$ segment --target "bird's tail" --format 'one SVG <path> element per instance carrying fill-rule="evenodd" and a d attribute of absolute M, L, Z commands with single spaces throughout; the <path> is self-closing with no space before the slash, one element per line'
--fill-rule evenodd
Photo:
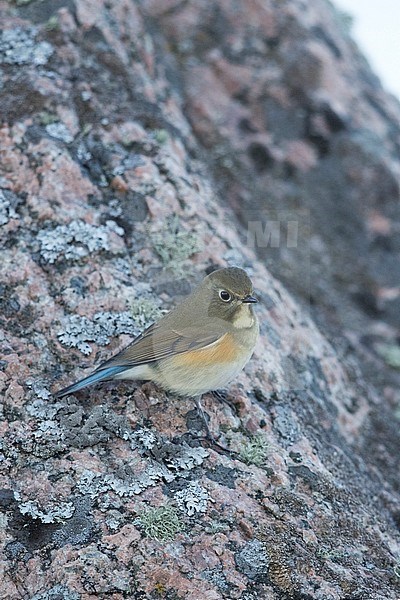
<path fill-rule="evenodd" d="M 112 379 L 117 375 L 122 372 L 126 370 L 126 366 L 114 366 L 110 367 L 96 371 L 90 375 L 69 386 L 62 389 L 55 393 L 55 398 L 61 398 L 69 394 L 73 393 L 91 385 L 97 382 Z"/>

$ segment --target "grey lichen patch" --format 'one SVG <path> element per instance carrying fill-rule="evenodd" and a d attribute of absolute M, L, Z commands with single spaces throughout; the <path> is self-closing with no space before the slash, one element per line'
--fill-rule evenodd
<path fill-rule="evenodd" d="M 86 468 L 81 474 L 77 482 L 76 487 L 79 492 L 84 495 L 93 498 L 97 497 L 100 492 L 105 491 L 105 488 L 103 478 L 100 474 L 94 472 Z"/>
<path fill-rule="evenodd" d="M 4 190 L 0 189 L 0 226 L 8 223 L 10 219 L 17 219 L 18 215 L 15 208 L 19 201 L 17 197 L 13 193 L 8 190 Z"/>
<path fill-rule="evenodd" d="M 40 419 L 53 419 L 62 405 L 61 403 L 52 403 L 44 402 L 44 399 L 41 398 L 33 400 L 26 405 L 26 412 L 31 416 Z M 31 386 L 27 382 L 27 385 Z"/>
<path fill-rule="evenodd" d="M 153 247 L 159 256 L 164 267 L 172 271 L 174 274 L 182 276 L 185 271 L 185 264 L 188 258 L 202 249 L 200 241 L 194 233 L 180 229 L 178 218 L 173 218 L 168 222 L 166 227 L 163 231 L 153 235 Z"/>
<path fill-rule="evenodd" d="M 132 450 L 133 449 L 138 449 L 144 452 L 151 450 L 156 446 L 158 442 L 158 438 L 156 434 L 151 430 L 147 428 L 141 428 L 131 433 L 129 437 Z"/>
<path fill-rule="evenodd" d="M 175 508 L 169 505 L 159 507 L 151 508 L 141 513 L 137 521 L 138 525 L 142 527 L 146 536 L 161 541 L 167 541 L 175 539 L 176 534 L 183 530 L 183 524 L 180 520 L 176 511 Z"/>
<path fill-rule="evenodd" d="M 60 140 L 66 143 L 71 143 L 74 139 L 74 137 L 63 122 L 53 122 L 51 123 L 47 124 L 45 128 L 47 133 L 52 137 Z"/>
<path fill-rule="evenodd" d="M 251 437 L 242 447 L 240 450 L 240 456 L 243 461 L 248 464 L 253 464 L 257 466 L 263 466 L 267 458 L 269 449 L 269 445 L 265 437 L 261 434 L 256 434 Z"/>
<path fill-rule="evenodd" d="M 50 230 L 44 230 L 38 233 L 37 239 L 40 245 L 40 254 L 43 261 L 50 264 L 54 264 L 58 259 L 71 260 L 78 260 L 91 254 L 103 250 L 109 250 L 109 235 L 112 230 L 119 235 L 123 236 L 123 230 L 117 226 L 114 222 L 110 221 L 104 226 L 95 226 L 79 220 L 70 222 L 68 225 L 60 225 Z"/>
<path fill-rule="evenodd" d="M 79 404 L 68 402 L 58 411 L 57 418 L 64 431 L 64 435 L 65 443 L 70 447 L 82 448 L 94 446 L 100 443 L 107 442 L 110 438 L 115 437 L 123 438 L 126 434 L 128 427 L 123 416 L 117 414 L 106 406 L 102 405 L 94 406 L 87 414 Z"/>
<path fill-rule="evenodd" d="M 204 460 L 209 454 L 203 447 L 192 447 L 185 445 L 181 445 L 177 448 L 172 444 L 168 444 L 165 448 L 166 452 L 168 453 L 165 459 L 167 467 L 174 473 L 178 475 L 182 475 L 200 465 L 204 462 Z"/>
<path fill-rule="evenodd" d="M 316 548 L 315 552 L 315 556 L 322 561 L 339 561 L 349 557 L 349 553 L 343 550 L 338 548 L 334 548 L 330 545 L 323 544 Z"/>
<path fill-rule="evenodd" d="M 110 343 L 111 338 L 123 334 L 128 334 L 134 336 L 138 335 L 141 331 L 141 327 L 137 327 L 131 315 L 128 311 L 118 313 L 108 312 L 103 312 L 95 313 L 92 320 L 78 315 L 69 316 L 65 321 L 61 330 L 57 334 L 59 341 L 64 345 L 71 348 L 76 348 L 86 355 L 88 355 L 92 352 L 92 348 L 89 342 L 93 342 L 100 346 L 104 346 Z"/>
<path fill-rule="evenodd" d="M 91 520 L 87 516 L 83 515 L 75 514 L 68 522 L 53 533 L 52 538 L 56 545 L 60 547 L 68 544 L 75 545 L 80 545 L 89 543 L 92 540 L 95 533 L 95 527 Z"/>
<path fill-rule="evenodd" d="M 54 506 L 48 505 L 45 509 L 41 509 L 36 501 L 27 501 L 19 504 L 19 509 L 21 514 L 30 516 L 31 518 L 40 520 L 43 523 L 58 523 L 70 518 L 73 514 L 75 510 L 74 505 L 70 502 L 63 502 L 53 505 Z"/>
<path fill-rule="evenodd" d="M 190 471 L 202 464 L 208 455 L 207 451 L 200 447 L 196 448 L 189 447 L 185 444 L 177 445 L 165 440 L 160 436 L 146 429 L 130 433 L 126 432 L 120 436 L 124 439 L 130 441 L 131 448 L 139 451 L 141 455 L 146 457 L 148 461 L 142 471 L 135 470 L 134 474 L 121 476 L 116 474 L 101 474 L 86 470 L 82 473 L 77 483 L 77 488 L 80 493 L 95 498 L 101 493 L 113 492 L 120 497 L 131 497 L 139 494 L 150 487 L 157 486 L 160 482 L 169 483 L 178 478 L 186 478 Z M 201 502 L 209 500 L 208 493 L 206 498 L 202 498 L 199 492 L 195 500 L 198 506 L 202 506 Z"/>
<path fill-rule="evenodd" d="M 229 531 L 229 526 L 227 523 L 217 520 L 213 520 L 207 525 L 206 525 L 204 529 L 206 533 L 211 534 L 209 535 L 214 535 L 218 533 L 225 532 Z"/>
<path fill-rule="evenodd" d="M 52 397 L 52 394 L 48 388 L 47 384 L 41 380 L 35 380 L 30 378 L 26 380 L 26 385 L 33 390 L 34 394 L 35 394 L 36 398 L 42 401 L 47 400 Z"/>
<path fill-rule="evenodd" d="M 269 560 L 267 555 L 265 546 L 261 541 L 254 539 L 246 544 L 240 551 L 235 554 L 235 560 L 238 570 L 245 574 L 250 580 L 258 579 L 268 574 L 268 570 Z"/>
<path fill-rule="evenodd" d="M 100 505 L 100 509 L 104 511 L 105 515 L 104 520 L 109 530 L 113 531 L 117 531 L 122 525 L 124 521 L 124 515 L 119 510 L 113 509 L 108 506 L 106 502 L 102 502 Z"/>
<path fill-rule="evenodd" d="M 42 459 L 46 459 L 59 453 L 65 451 L 66 447 L 65 436 L 65 432 L 58 422 L 52 419 L 45 419 L 40 421 L 30 435 L 20 440 L 20 447 L 22 451 L 30 455 L 38 456 Z"/>
<path fill-rule="evenodd" d="M 144 328 L 148 326 L 152 323 L 158 321 L 161 317 L 163 313 L 156 301 L 150 298 L 139 298 L 131 300 L 129 304 L 130 306 L 130 313 L 136 325 L 141 328 Z"/>
<path fill-rule="evenodd" d="M 122 175 L 125 171 L 129 170 L 134 169 L 145 164 L 142 156 L 138 154 L 134 154 L 128 153 L 123 159 L 121 163 L 117 166 L 113 168 L 112 172 L 114 176 Z"/>
<path fill-rule="evenodd" d="M 164 466 L 156 463 L 148 465 L 144 471 L 131 479 L 118 477 L 114 475 L 106 475 L 104 478 L 104 490 L 111 490 L 112 491 L 121 497 L 138 495 L 148 488 L 156 485 L 161 481 L 165 481 L 170 482 L 173 478 L 173 477 Z"/>
<path fill-rule="evenodd" d="M 272 418 L 274 428 L 279 434 L 282 445 L 286 448 L 297 442 L 302 435 L 301 427 L 293 410 L 290 402 L 281 402 L 283 403 L 276 404 L 274 408 L 274 414 Z M 282 399 L 291 398 L 290 391 L 289 393 L 283 392 Z M 313 376 L 313 380 L 317 382 L 318 372 L 317 370 L 315 376 Z M 322 393 L 318 385 L 315 394 Z"/>
<path fill-rule="evenodd" d="M 393 570 L 396 577 L 400 580 L 400 558 L 399 561 L 394 565 Z"/>
<path fill-rule="evenodd" d="M 53 47 L 46 41 L 36 42 L 37 29 L 33 27 L 25 29 L 17 28 L 4 30 L 0 35 L 0 63 L 19 65 L 27 64 L 31 64 L 36 66 L 45 65 L 53 53 Z"/>
<path fill-rule="evenodd" d="M 229 592 L 231 586 L 228 582 L 222 569 L 223 568 L 214 568 L 212 569 L 207 569 L 202 572 L 201 576 L 204 580 L 208 581 L 214 585 L 222 592 Z"/>
<path fill-rule="evenodd" d="M 175 499 L 179 508 L 189 516 L 193 516 L 197 513 L 205 513 L 207 510 L 208 502 L 213 501 L 209 495 L 207 490 L 198 483 L 192 480 L 186 488 L 175 493 Z"/>
<path fill-rule="evenodd" d="M 41 592 L 30 597 L 30 600 L 80 600 L 81 596 L 79 593 L 72 590 L 61 584 L 58 584 L 53 587 L 47 591 Z"/>
<path fill-rule="evenodd" d="M 171 474 L 173 480 L 178 475 L 189 471 L 202 464 L 209 455 L 208 451 L 201 447 L 192 447 L 185 444 L 173 444 L 151 430 L 146 428 L 142 428 L 133 432 L 129 435 L 130 443 L 132 449 L 137 449 L 143 455 L 151 455 L 157 460 L 162 462 Z"/>

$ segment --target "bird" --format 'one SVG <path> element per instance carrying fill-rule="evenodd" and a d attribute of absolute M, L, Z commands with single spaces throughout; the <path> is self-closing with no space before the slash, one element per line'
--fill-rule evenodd
<path fill-rule="evenodd" d="M 56 398 L 61 398 L 99 382 L 113 380 L 137 380 L 152 381 L 166 391 L 180 396 L 193 398 L 205 422 L 207 433 L 210 434 L 200 401 L 203 394 L 224 387 L 239 374 L 252 356 L 259 334 L 259 323 L 252 306 L 259 301 L 254 295 L 252 282 L 245 270 L 232 266 L 218 269 L 212 272 L 179 304 L 157 322 L 152 324 L 133 340 L 131 344 L 96 368 L 92 374 L 56 392 Z"/>

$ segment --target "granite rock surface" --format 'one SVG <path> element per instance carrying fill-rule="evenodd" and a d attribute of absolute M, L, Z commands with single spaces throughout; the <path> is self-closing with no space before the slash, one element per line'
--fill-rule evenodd
<path fill-rule="evenodd" d="M 0 389 L 2 394 L 0 436 L 1 595 L 9 600 L 240 599 L 396 600 L 400 594 L 398 332 L 398 151 L 399 105 L 383 92 L 344 30 L 344 22 L 327 2 L 291 0 L 280 2 L 188 2 L 148 0 L 0 2 L 0 247 Z M 109 383 L 57 401 L 51 393 L 90 371 L 185 295 L 209 271 L 231 263 L 248 269 L 260 299 L 261 337 L 252 361 L 226 391 L 203 398 L 211 429 L 231 454 L 207 443 L 192 401 L 169 396 L 149 383 Z M 257 223 L 282 223 L 288 244 L 264 245 Z M 298 245 L 289 243 L 289 231 L 298 231 Z"/>

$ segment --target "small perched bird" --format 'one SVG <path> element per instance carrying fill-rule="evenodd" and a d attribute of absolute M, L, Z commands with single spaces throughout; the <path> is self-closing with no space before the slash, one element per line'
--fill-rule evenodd
<path fill-rule="evenodd" d="M 129 379 L 153 381 L 164 389 L 182 396 L 193 396 L 204 419 L 199 397 L 206 392 L 226 386 L 244 367 L 252 355 L 259 332 L 259 326 L 252 305 L 258 301 L 253 295 L 252 282 L 244 270 L 236 266 L 217 270 L 206 276 L 200 285 L 181 303 L 158 321 L 150 326 L 127 347 L 113 357 L 102 364 L 89 376 L 59 391 L 55 395 L 60 398 L 100 381 Z"/>

